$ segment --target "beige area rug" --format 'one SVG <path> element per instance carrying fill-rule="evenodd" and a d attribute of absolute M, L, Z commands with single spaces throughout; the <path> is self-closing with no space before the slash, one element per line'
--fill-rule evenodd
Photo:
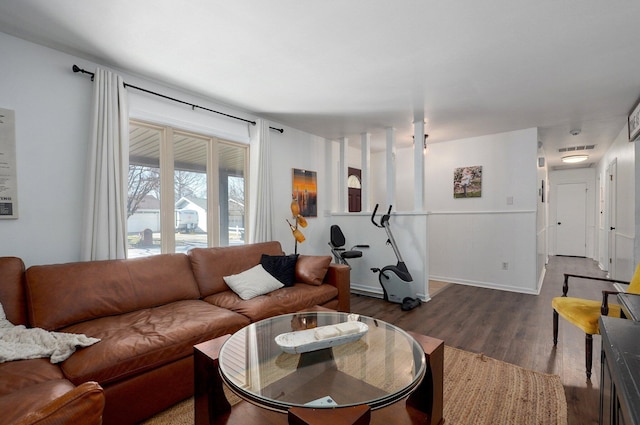
<path fill-rule="evenodd" d="M 557 375 L 546 374 L 523 368 L 478 354 L 446 346 L 445 351 L 444 378 L 444 413 L 445 423 L 451 425 L 567 425 L 567 408 L 564 389 Z M 147 425 L 190 425 L 194 424 L 193 399 L 186 399 L 143 423 Z M 234 404 L 240 400 L 234 394 L 225 389 L 229 401 Z"/>

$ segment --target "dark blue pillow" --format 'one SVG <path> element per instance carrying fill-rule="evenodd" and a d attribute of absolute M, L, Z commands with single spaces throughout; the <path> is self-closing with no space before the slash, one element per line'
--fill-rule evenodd
<path fill-rule="evenodd" d="M 293 286 L 295 282 L 295 270 L 298 254 L 289 255 L 273 256 L 263 254 L 261 257 L 261 264 L 263 268 L 278 280 L 286 287 Z"/>

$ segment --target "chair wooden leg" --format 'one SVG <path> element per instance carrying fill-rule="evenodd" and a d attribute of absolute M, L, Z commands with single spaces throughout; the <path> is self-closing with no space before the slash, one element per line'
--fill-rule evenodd
<path fill-rule="evenodd" d="M 558 327 L 559 315 L 555 309 L 553 312 L 553 343 L 555 347 L 557 345 L 558 337 Z"/>
<path fill-rule="evenodd" d="M 592 368 L 593 356 L 593 335 L 587 333 L 585 338 L 586 358 L 586 375 L 588 380 L 590 380 Z"/>

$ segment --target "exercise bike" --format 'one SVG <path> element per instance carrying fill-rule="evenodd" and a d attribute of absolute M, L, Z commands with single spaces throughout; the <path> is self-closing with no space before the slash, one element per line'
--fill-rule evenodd
<path fill-rule="evenodd" d="M 391 244 L 398 261 L 396 265 L 391 265 L 385 266 L 381 269 L 377 268 L 371 268 L 372 272 L 379 273 L 379 280 L 384 292 L 384 299 L 387 301 L 401 304 L 402 311 L 408 311 L 420 305 L 421 301 L 416 295 L 412 288 L 412 283 L 413 279 L 402 258 L 391 231 L 389 223 L 392 206 L 389 206 L 388 212 L 381 217 L 379 224 L 375 221 L 378 205 L 377 203 L 371 217 L 372 223 L 377 227 L 385 229 L 388 237 L 386 244 Z"/>

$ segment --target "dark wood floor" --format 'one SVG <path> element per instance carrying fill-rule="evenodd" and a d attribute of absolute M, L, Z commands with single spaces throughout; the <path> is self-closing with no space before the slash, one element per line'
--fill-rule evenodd
<path fill-rule="evenodd" d="M 562 294 L 563 272 L 595 276 L 605 276 L 593 260 L 565 257 L 550 257 L 540 295 L 530 295 L 459 285 L 451 285 L 434 296 L 432 300 L 409 312 L 402 312 L 399 305 L 366 296 L 351 295 L 351 312 L 374 317 L 396 325 L 406 330 L 414 331 L 444 340 L 447 345 L 486 355 L 504 361 L 542 372 L 560 375 L 564 386 L 568 405 L 568 425 L 598 424 L 601 336 L 594 336 L 594 350 L 593 373 L 591 382 L 587 381 L 585 373 L 584 333 L 560 318 L 558 346 L 554 348 L 552 338 L 552 316 L 551 299 Z M 600 300 L 602 289 L 607 288 L 607 284 L 584 280 L 571 281 L 569 295 Z"/>

